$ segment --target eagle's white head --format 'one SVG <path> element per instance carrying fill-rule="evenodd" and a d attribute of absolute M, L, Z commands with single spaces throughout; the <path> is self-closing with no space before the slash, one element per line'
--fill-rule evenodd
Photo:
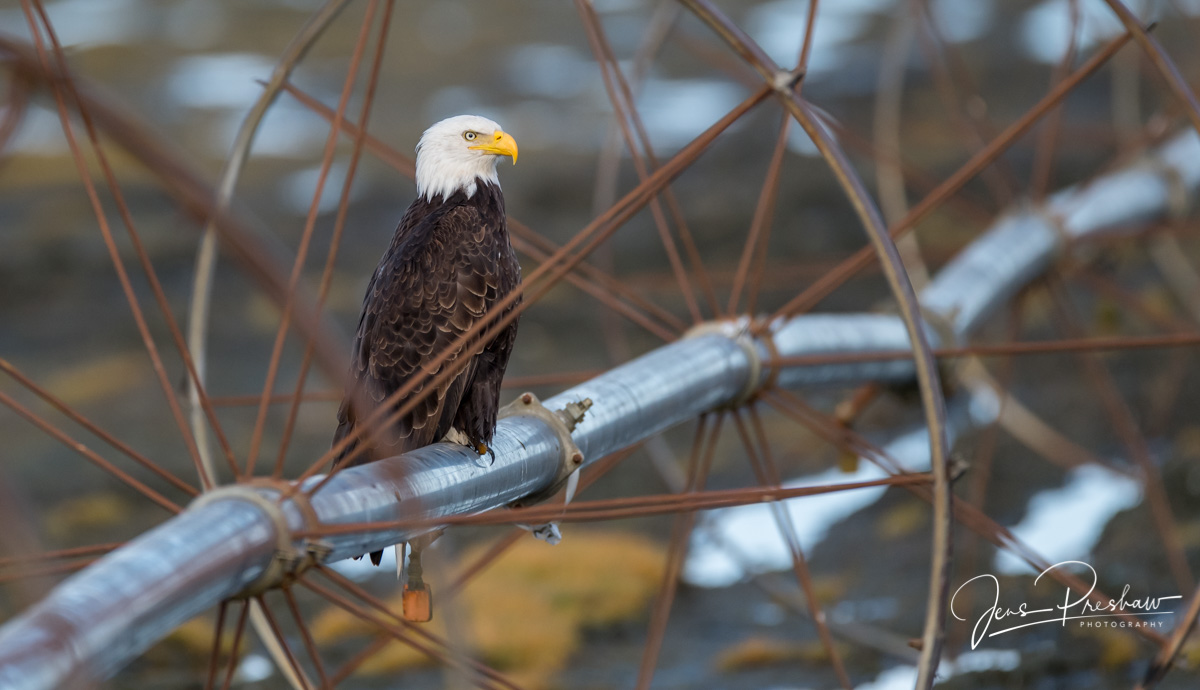
<path fill-rule="evenodd" d="M 459 115 L 438 122 L 425 131 L 416 148 L 416 179 L 418 194 L 431 201 L 438 195 L 447 198 L 462 188 L 469 199 L 477 190 L 477 180 L 483 180 L 498 185 L 496 166 L 500 156 L 510 156 L 515 164 L 518 153 L 516 142 L 510 135 L 502 131 L 497 123 L 484 117 L 472 115 Z"/>

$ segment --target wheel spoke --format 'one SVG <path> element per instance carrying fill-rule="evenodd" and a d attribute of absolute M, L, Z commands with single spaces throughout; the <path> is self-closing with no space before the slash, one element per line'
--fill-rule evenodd
<path fill-rule="evenodd" d="M 301 634 L 306 651 L 316 671 L 321 683 L 321 688 L 333 688 L 329 681 L 311 632 L 298 606 L 291 588 L 284 588 L 283 592 L 287 605 L 295 623 Z"/>
<path fill-rule="evenodd" d="M 813 586 L 810 570 L 789 512 L 784 503 L 772 503 L 772 512 L 781 536 L 785 541 L 791 556 L 796 577 L 806 599 L 810 616 L 815 623 L 823 648 L 830 659 L 841 686 L 849 690 L 852 685 L 840 655 L 836 648 L 821 605 Z M 782 486 L 782 478 L 772 454 L 760 416 L 755 405 L 747 408 L 755 438 L 753 443 L 746 431 L 744 422 L 739 414 L 734 414 L 735 424 L 752 466 L 760 476 L 760 483 L 776 487 Z"/>
<path fill-rule="evenodd" d="M 189 454 L 204 487 L 212 487 L 213 481 L 204 468 L 194 439 L 186 422 L 160 356 L 121 258 L 81 148 L 75 136 L 68 111 L 67 94 L 72 93 L 90 138 L 95 155 L 100 162 L 131 236 L 139 247 L 128 212 L 99 143 L 86 110 L 81 103 L 66 70 L 61 48 L 43 9 L 35 0 L 22 0 L 21 6 L 26 17 L 43 70 L 48 73 L 55 73 L 38 25 L 33 15 L 34 7 L 41 13 L 43 25 L 58 61 L 57 73 L 62 74 L 62 81 L 53 83 L 53 91 L 61 126 L 103 237 L 106 247 L 154 370 Z M 180 352 L 183 359 L 188 360 L 185 348 Z M 171 322 L 168 309 L 167 320 Z"/>
<path fill-rule="evenodd" d="M 651 683 L 665 635 L 670 612 L 695 518 L 694 513 L 688 512 L 677 515 L 672 524 L 667 563 L 663 573 L 659 591 L 655 598 L 647 631 L 647 640 L 639 669 L 636 686 L 637 690 L 646 690 Z M 684 489 L 684 494 L 704 489 L 725 414 L 719 413 L 712 418 L 710 430 L 709 416 L 702 416 L 697 425 L 688 464 L 688 479 Z"/>
<path fill-rule="evenodd" d="M 1080 354 L 1085 372 L 1107 413 L 1114 430 L 1140 470 L 1142 482 L 1155 524 L 1164 547 L 1173 576 L 1180 591 L 1189 591 L 1194 586 L 1194 579 L 1186 558 L 1185 550 L 1167 496 L 1161 473 L 1153 459 L 1149 446 L 1107 366 L 1093 355 Z M 1050 289 L 1063 326 L 1069 335 L 1077 336 L 1081 330 L 1061 284 L 1051 282 Z"/>
<path fill-rule="evenodd" d="M 182 508 L 177 504 L 114 465 L 83 444 L 62 431 L 3 392 L 0 392 L 0 403 L 6 405 L 20 416 L 36 426 L 49 435 L 146 497 L 163 508 L 173 513 L 181 512 Z"/>
<path fill-rule="evenodd" d="M 1126 28 L 1127 32 L 1135 39 L 1167 83 L 1170 90 L 1182 106 L 1193 127 L 1200 134 L 1200 102 L 1175 64 L 1162 47 L 1121 0 L 1104 0 Z"/>
<path fill-rule="evenodd" d="M 394 4 L 393 0 L 387 0 L 380 23 L 378 37 L 369 75 L 350 160 L 342 188 L 332 235 L 318 293 L 316 308 L 319 314 L 323 309 L 332 281 L 334 268 L 342 238 L 350 201 L 350 195 L 362 153 L 370 115 L 378 84 L 380 71 Z M 312 342 L 306 342 L 292 400 L 289 409 L 272 476 L 276 478 L 282 477 L 283 467 L 298 416 L 299 406 L 314 352 Z M 315 194 L 314 204 L 318 204 L 321 193 L 319 187 Z M 359 39 L 365 44 L 366 30 Z M 336 138 L 336 132 L 331 132 L 331 138 Z M 374 13 L 368 10 L 368 18 Z M 367 29 L 367 19 L 363 27 Z"/>
<path fill-rule="evenodd" d="M 234 630 L 231 646 L 231 650 L 226 667 L 222 690 L 229 690 L 240 659 L 240 648 L 246 625 L 249 608 L 249 600 L 243 600 L 240 612 Z"/>
<path fill-rule="evenodd" d="M 585 26 L 594 56 L 601 67 L 601 75 L 627 149 L 630 153 L 640 181 L 645 181 L 650 172 L 659 167 L 637 108 L 635 99 L 590 2 L 577 0 L 576 5 Z M 650 202 L 651 212 L 669 261 L 694 322 L 703 320 L 693 290 L 659 201 L 656 195 Z M 719 313 L 715 293 L 681 209 L 669 186 L 664 186 L 663 196 L 691 261 L 713 314 Z M 637 141 L 630 129 L 631 123 L 637 134 Z M 639 150 L 639 142 L 645 151 L 645 158 Z"/>
<path fill-rule="evenodd" d="M 1132 37 L 1126 33 L 1108 43 L 1079 68 L 1060 83 L 1017 121 L 1008 127 L 984 148 L 976 153 L 953 174 L 927 195 L 898 223 L 889 227 L 889 234 L 894 237 L 902 236 L 931 213 L 1007 150 L 1017 138 L 1023 135 L 1055 107 L 1079 84 L 1105 65 Z M 870 247 L 866 247 L 849 258 L 772 315 L 772 319 L 791 316 L 808 310 L 875 259 Z"/>
<path fill-rule="evenodd" d="M 192 496 L 198 495 L 198 491 L 192 486 L 133 449 L 111 433 L 101 428 L 58 397 L 49 392 L 46 388 L 40 386 L 4 358 L 0 358 L 0 369 L 13 379 L 76 423 L 80 425 L 112 447 L 165 480 L 177 488 Z"/>
<path fill-rule="evenodd" d="M 240 125 L 230 154 L 222 171 L 220 185 L 216 193 L 212 212 L 207 219 L 196 258 L 188 320 L 188 348 L 199 362 L 199 376 L 189 386 L 189 397 L 196 397 L 199 393 L 207 360 L 207 339 L 209 323 L 209 308 L 217 258 L 217 241 L 221 219 L 229 214 L 236 185 L 250 153 L 250 149 L 264 117 L 276 99 L 282 86 L 306 52 L 323 33 L 346 5 L 349 0 L 330 0 L 313 14 L 294 39 L 290 42 L 263 91 Z M 193 411 L 193 427 L 200 442 L 201 457 L 207 459 L 206 440 L 200 430 L 200 421 Z M 317 342 L 316 338 L 307 338 L 308 357 Z M 234 478 L 239 476 L 240 469 L 233 463 Z"/>
<path fill-rule="evenodd" d="M 307 257 L 307 253 L 315 227 L 320 203 L 336 150 L 340 125 L 344 117 L 370 33 L 371 23 L 378 5 L 378 0 L 371 0 L 367 7 L 354 48 L 333 121 L 326 139 L 318 177 L 289 280 L 285 304 L 275 338 L 268 366 L 244 472 L 245 476 L 253 476 L 265 426 L 271 392 L 273 391 L 291 318 L 291 308 Z"/>
<path fill-rule="evenodd" d="M 283 652 L 293 677 L 298 683 L 301 690 L 311 690 L 312 684 L 306 677 L 279 626 L 274 616 L 261 595 L 254 600 L 266 621 L 273 639 Z"/>
<path fill-rule="evenodd" d="M 229 601 L 225 600 L 219 604 L 217 618 L 214 628 L 214 637 L 210 654 L 204 690 L 213 690 L 219 666 L 219 661 L 223 631 Z"/>
<path fill-rule="evenodd" d="M 522 690 L 519 686 L 498 672 L 482 664 L 449 652 L 448 647 L 432 634 L 396 616 L 384 605 L 338 574 L 327 569 L 321 569 L 323 574 L 364 601 L 370 608 L 364 608 L 333 590 L 307 579 L 300 584 L 356 617 L 373 624 L 392 638 L 409 646 L 445 666 L 461 669 L 475 675 L 474 681 L 485 687 L 508 688 L 512 690 Z"/>

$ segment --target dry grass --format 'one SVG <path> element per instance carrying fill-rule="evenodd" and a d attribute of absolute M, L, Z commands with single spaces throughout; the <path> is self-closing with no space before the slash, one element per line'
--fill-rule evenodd
<path fill-rule="evenodd" d="M 572 530 L 559 546 L 551 547 L 532 538 L 524 539 L 468 584 L 448 610 L 438 610 L 437 582 L 433 582 L 435 615 L 429 631 L 462 641 L 464 648 L 482 661 L 508 675 L 523 687 L 546 688 L 578 649 L 584 630 L 642 618 L 660 581 L 666 556 L 660 544 L 631 533 L 595 530 Z M 377 631 L 371 625 L 335 607 L 318 614 L 312 626 L 314 637 L 321 643 L 371 635 Z M 429 658 L 395 641 L 360 667 L 358 673 L 368 675 L 391 674 L 433 663 Z M 460 566 L 474 562 L 487 546 L 483 545 L 461 554 Z M 400 592 L 387 600 L 393 611 L 400 611 Z"/>

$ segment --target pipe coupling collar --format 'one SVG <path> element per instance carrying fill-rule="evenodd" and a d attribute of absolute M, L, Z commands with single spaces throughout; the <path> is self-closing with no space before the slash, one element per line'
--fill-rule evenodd
<path fill-rule="evenodd" d="M 220 501 L 240 501 L 251 504 L 266 516 L 273 525 L 276 543 L 271 561 L 257 578 L 231 597 L 237 599 L 256 597 L 267 591 L 292 581 L 308 569 L 324 560 L 332 549 L 318 540 L 304 539 L 298 542 L 293 537 L 284 507 L 287 502 L 296 507 L 310 532 L 318 526 L 318 519 L 306 495 L 296 490 L 292 484 L 284 481 L 265 479 L 257 479 L 245 483 L 214 488 L 200 495 L 188 507 L 189 511 Z"/>
<path fill-rule="evenodd" d="M 526 391 L 515 400 L 498 411 L 497 420 L 518 416 L 532 417 L 541 421 L 552 430 L 558 441 L 560 452 L 560 462 L 554 480 L 547 488 L 514 501 L 512 505 L 516 507 L 532 505 L 552 497 L 566 484 L 570 476 L 584 464 L 584 456 L 570 434 L 593 404 L 590 398 L 568 404 L 564 409 L 553 411 L 544 406 L 535 394 Z"/>
<path fill-rule="evenodd" d="M 750 318 L 744 316 L 737 319 L 708 321 L 695 325 L 683 334 L 683 338 L 690 338 L 717 335 L 730 339 L 743 350 L 747 361 L 749 370 L 744 386 L 730 402 L 727 407 L 731 409 L 739 407 L 752 399 L 760 390 L 771 387 L 778 375 L 778 368 L 764 363 L 761 348 L 765 349 L 770 357 L 777 358 L 778 354 L 769 328 L 761 328 L 757 337 L 751 333 L 753 324 Z"/>

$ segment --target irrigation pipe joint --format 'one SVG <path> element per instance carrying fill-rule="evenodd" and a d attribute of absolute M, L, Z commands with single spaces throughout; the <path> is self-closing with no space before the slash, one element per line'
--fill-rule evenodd
<path fill-rule="evenodd" d="M 276 542 L 274 557 L 259 576 L 231 598 L 248 599 L 293 581 L 310 568 L 325 559 L 332 549 L 318 540 L 306 538 L 298 541 L 292 536 L 287 507 L 292 506 L 299 512 L 308 531 L 314 531 L 320 522 L 303 492 L 295 492 L 290 482 L 260 478 L 241 484 L 218 487 L 202 494 L 188 506 L 188 510 L 195 510 L 218 501 L 238 501 L 250 504 L 265 515 L 273 526 Z M 285 501 L 280 498 L 284 496 L 291 496 Z"/>
<path fill-rule="evenodd" d="M 554 434 L 557 438 L 560 451 L 560 463 L 554 479 L 546 489 L 522 498 L 511 505 L 515 507 L 527 506 L 541 502 L 553 496 L 567 483 L 569 479 L 584 463 L 584 455 L 570 434 L 583 419 L 592 402 L 590 398 L 568 403 L 561 410 L 552 410 L 543 405 L 537 396 L 530 392 L 524 392 L 512 402 L 499 410 L 498 420 L 516 416 L 532 417 L 544 423 Z"/>

